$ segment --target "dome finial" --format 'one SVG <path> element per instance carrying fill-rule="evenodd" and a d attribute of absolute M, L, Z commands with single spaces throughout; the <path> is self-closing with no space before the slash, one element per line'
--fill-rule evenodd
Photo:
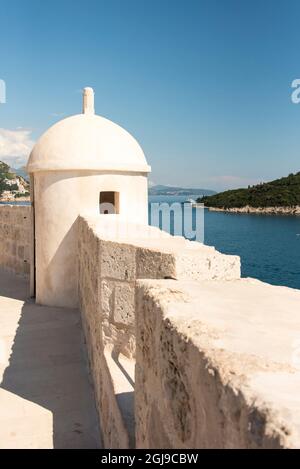
<path fill-rule="evenodd" d="M 95 114 L 94 103 L 94 90 L 90 87 L 85 87 L 83 90 L 83 113 L 86 114 Z"/>

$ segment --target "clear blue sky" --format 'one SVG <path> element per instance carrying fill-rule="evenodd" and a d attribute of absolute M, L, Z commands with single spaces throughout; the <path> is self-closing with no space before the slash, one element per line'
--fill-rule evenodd
<path fill-rule="evenodd" d="M 268 180 L 300 170 L 300 106 L 291 102 L 291 82 L 300 76 L 300 2 L 290 0 L 86 0 L 0 0 L 0 78 L 7 82 L 7 104 L 0 104 L 0 127 L 3 131 L 1 159 L 5 152 L 12 158 L 16 147 L 10 146 L 10 134 L 4 131 L 19 129 L 19 144 L 34 140 L 53 123 L 61 118 L 81 111 L 80 88 L 91 85 L 96 91 L 96 112 L 122 125 L 138 139 L 153 170 L 150 179 L 157 183 L 218 189 L 243 186 L 262 180 Z"/>

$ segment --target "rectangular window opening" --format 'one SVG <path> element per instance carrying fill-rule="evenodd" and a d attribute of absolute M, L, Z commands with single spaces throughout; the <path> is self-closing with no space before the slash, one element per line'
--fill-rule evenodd
<path fill-rule="evenodd" d="M 104 191 L 100 192 L 99 200 L 99 204 L 100 214 L 118 214 L 119 212 L 119 194 L 118 192 L 108 191 Z"/>

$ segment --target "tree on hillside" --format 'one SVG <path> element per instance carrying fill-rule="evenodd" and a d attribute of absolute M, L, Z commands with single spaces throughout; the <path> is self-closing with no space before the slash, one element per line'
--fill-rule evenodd
<path fill-rule="evenodd" d="M 3 173 L 8 173 L 10 172 L 10 168 L 9 165 L 8 165 L 5 163 L 0 161 L 0 176 Z"/>

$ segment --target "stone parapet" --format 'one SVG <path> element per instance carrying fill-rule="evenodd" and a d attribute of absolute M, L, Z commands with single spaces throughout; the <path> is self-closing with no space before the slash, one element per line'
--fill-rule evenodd
<path fill-rule="evenodd" d="M 156 228 L 149 226 L 128 224 L 114 216 L 102 215 L 91 218 L 78 217 L 78 226 L 79 300 L 88 351 L 89 359 L 95 390 L 97 406 L 100 418 L 105 447 L 116 447 L 118 440 L 122 448 L 134 445 L 134 435 L 132 423 L 133 416 L 125 412 L 124 419 L 128 422 L 121 424 L 120 415 L 114 409 L 121 408 L 119 394 L 123 394 L 122 402 L 126 401 L 130 408 L 134 386 L 134 364 L 136 344 L 135 299 L 136 279 L 151 278 L 164 279 L 168 278 L 197 280 L 212 279 L 235 279 L 240 277 L 240 259 L 236 256 L 226 256 L 212 248 L 199 243 L 187 241 L 180 237 L 174 237 Z M 122 388 L 124 393 L 113 391 Z M 127 427 L 127 435 L 123 430 Z M 121 385 L 122 381 L 128 385 Z"/>
<path fill-rule="evenodd" d="M 166 280 L 138 280 L 136 292 L 137 350 L 136 354 L 135 397 L 136 443 L 137 448 L 300 448 L 300 395 L 299 339 L 300 321 L 299 313 L 300 291 L 284 287 L 277 287 L 252 279 L 241 279 L 228 282 L 218 281 L 193 282 Z"/>
<path fill-rule="evenodd" d="M 31 226 L 31 206 L 0 205 L 0 267 L 9 271 L 28 276 L 30 269 Z"/>

